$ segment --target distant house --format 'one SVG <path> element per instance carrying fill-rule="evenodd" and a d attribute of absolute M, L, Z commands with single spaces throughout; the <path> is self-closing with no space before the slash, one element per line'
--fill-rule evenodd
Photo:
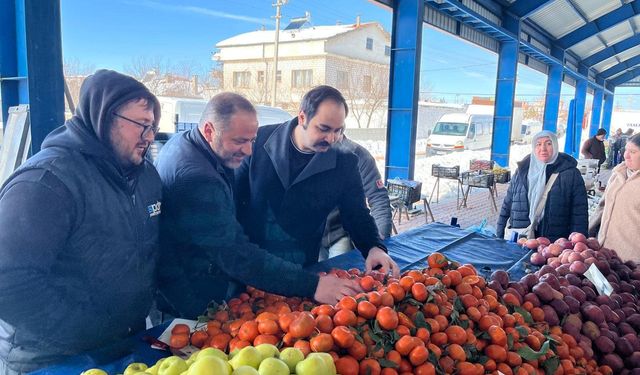
<path fill-rule="evenodd" d="M 326 84 L 339 88 L 348 99 L 351 113 L 347 121 L 347 127 L 380 127 L 386 125 L 390 48 L 390 34 L 377 22 L 324 26 L 313 26 L 281 31 L 279 37 L 276 105 L 294 113 L 304 93 L 314 86 Z M 237 92 L 246 96 L 255 103 L 270 104 L 271 99 L 274 44 L 275 30 L 264 30 L 240 34 L 217 43 L 213 59 L 222 64 L 224 90 Z"/>

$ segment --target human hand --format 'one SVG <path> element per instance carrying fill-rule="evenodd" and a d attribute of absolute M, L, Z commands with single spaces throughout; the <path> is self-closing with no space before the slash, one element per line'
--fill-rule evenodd
<path fill-rule="evenodd" d="M 400 270 L 398 266 L 385 251 L 378 247 L 373 247 L 369 252 L 367 257 L 365 261 L 365 272 L 368 273 L 372 271 L 374 267 L 380 266 L 386 270 L 391 270 L 392 276 L 397 278 L 400 274 Z"/>
<path fill-rule="evenodd" d="M 317 302 L 325 304 L 336 304 L 343 296 L 351 296 L 361 292 L 363 292 L 363 290 L 360 286 L 358 281 L 349 279 L 343 279 L 329 273 L 328 275 L 320 276 L 316 291 L 314 295 L 314 298 Z"/>

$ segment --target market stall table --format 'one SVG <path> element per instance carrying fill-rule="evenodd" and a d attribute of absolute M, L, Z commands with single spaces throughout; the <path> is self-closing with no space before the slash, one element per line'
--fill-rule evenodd
<path fill-rule="evenodd" d="M 426 257 L 433 252 L 441 252 L 450 259 L 463 263 L 473 264 L 481 275 L 487 277 L 495 270 L 508 270 L 512 279 L 520 279 L 527 271 L 530 252 L 515 244 L 503 240 L 439 223 L 430 223 L 405 232 L 384 241 L 390 254 L 402 270 L 426 268 Z M 142 338 L 146 336 L 158 337 L 169 324 L 165 323 L 137 335 L 131 339 L 131 346 L 128 354 L 119 360 L 105 364 L 89 354 L 78 355 L 61 364 L 31 373 L 38 375 L 65 375 L 78 374 L 86 369 L 96 367 L 101 368 L 111 374 L 121 373 L 128 364 L 134 362 L 155 363 L 158 359 L 169 355 L 168 352 L 151 348 Z M 308 268 L 314 272 L 327 271 L 333 268 L 349 269 L 354 267 L 364 270 L 364 260 L 359 251 L 353 250 L 344 254 L 319 263 Z"/>

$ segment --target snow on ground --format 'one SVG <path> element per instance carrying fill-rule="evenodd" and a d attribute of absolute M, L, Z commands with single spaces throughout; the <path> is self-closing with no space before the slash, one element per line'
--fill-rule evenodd
<path fill-rule="evenodd" d="M 467 150 L 460 152 L 454 152 L 430 156 L 425 156 L 426 139 L 418 139 L 416 142 L 416 150 L 414 180 L 422 182 L 422 193 L 428 196 L 432 193 L 437 179 L 431 175 L 432 165 L 438 164 L 442 166 L 451 167 L 459 165 L 461 173 L 465 171 L 469 170 L 470 161 L 474 159 L 479 159 L 486 160 L 490 159 L 490 149 L 476 150 Z M 384 177 L 384 157 L 386 150 L 386 141 L 360 141 L 359 143 L 369 150 L 369 151 L 376 159 L 379 171 Z M 517 167 L 516 163 L 531 153 L 531 144 L 513 144 L 510 150 L 510 163 L 509 168 L 513 174 Z M 440 200 L 445 199 L 456 197 L 457 180 L 440 179 L 439 194 Z M 562 146 L 564 143 L 564 136 L 558 140 Z M 432 197 L 435 201 L 436 194 Z M 561 145 L 559 149 L 564 149 Z"/>

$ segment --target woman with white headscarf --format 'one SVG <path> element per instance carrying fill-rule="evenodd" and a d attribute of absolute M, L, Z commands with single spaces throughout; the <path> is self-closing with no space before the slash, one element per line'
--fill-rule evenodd
<path fill-rule="evenodd" d="M 518 167 L 506 194 L 497 223 L 497 236 L 504 237 L 506 227 L 532 238 L 543 236 L 553 241 L 562 237 L 567 237 L 573 232 L 587 234 L 588 220 L 588 210 L 586 188 L 574 158 L 558 150 L 557 136 L 549 131 L 541 131 L 532 138 L 532 153 L 518 163 Z"/>

